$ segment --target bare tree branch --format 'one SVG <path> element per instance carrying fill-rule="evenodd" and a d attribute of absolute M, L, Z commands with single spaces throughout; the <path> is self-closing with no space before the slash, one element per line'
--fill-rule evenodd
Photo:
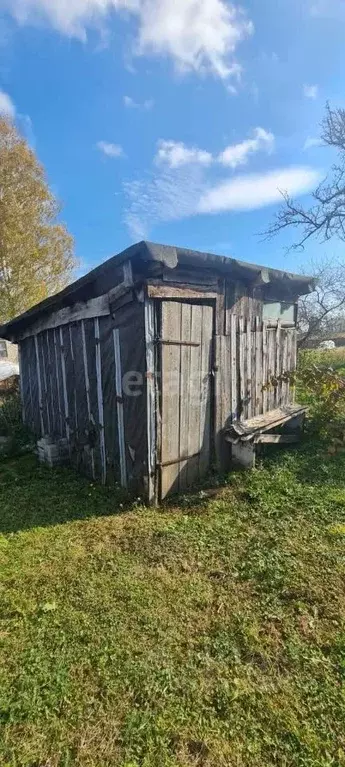
<path fill-rule="evenodd" d="M 263 235 L 264 239 L 273 239 L 280 231 L 290 228 L 300 230 L 301 234 L 291 248 L 296 249 L 303 249 L 306 242 L 313 237 L 322 242 L 328 241 L 335 236 L 345 242 L 345 109 L 333 109 L 327 104 L 325 117 L 321 125 L 321 137 L 324 145 L 337 149 L 338 155 L 338 162 L 331 167 L 330 177 L 323 180 L 312 194 L 313 204 L 307 209 L 295 201 L 286 193 L 282 193 L 284 201 L 283 207 L 279 211 L 271 225 Z"/>

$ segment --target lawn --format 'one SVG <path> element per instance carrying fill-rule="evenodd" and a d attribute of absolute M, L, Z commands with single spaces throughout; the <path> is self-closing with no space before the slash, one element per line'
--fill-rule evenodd
<path fill-rule="evenodd" d="M 308 441 L 297 450 L 275 452 L 252 474 L 232 474 L 226 486 L 211 498 L 202 493 L 180 499 L 179 506 L 152 511 L 130 503 L 115 490 L 92 485 L 69 470 L 38 468 L 32 455 L 0 462 L 0 620 L 0 767 L 111 767 L 323 767 L 345 765 L 345 484 L 345 453 L 329 456 L 322 446 Z"/>

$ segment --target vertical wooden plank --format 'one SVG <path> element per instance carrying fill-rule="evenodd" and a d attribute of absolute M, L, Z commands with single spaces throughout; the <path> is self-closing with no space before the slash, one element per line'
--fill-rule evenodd
<path fill-rule="evenodd" d="M 44 343 L 45 336 L 48 333 L 42 332 L 39 337 L 39 346 L 41 350 L 42 367 L 43 387 L 43 397 L 45 405 L 46 416 L 47 420 L 47 431 L 50 436 L 51 434 L 51 423 L 49 402 L 48 389 L 48 375 L 46 362 L 44 348 L 45 344 Z"/>
<path fill-rule="evenodd" d="M 162 464 L 161 477 L 161 497 L 163 498 L 170 492 L 177 492 L 179 488 L 179 465 L 180 425 L 179 421 L 180 417 L 179 401 L 180 389 L 180 365 L 181 347 L 177 345 L 167 345 L 163 343 L 161 351 L 162 365 L 162 404 L 161 408 L 162 416 L 161 459 Z M 180 340 L 181 328 L 181 303 L 167 301 L 162 303 L 162 340 Z M 175 461 L 167 466 L 170 461 Z M 195 429 L 199 426 L 195 424 Z"/>
<path fill-rule="evenodd" d="M 278 380 L 277 385 L 275 389 L 275 407 L 279 409 L 281 402 L 281 383 L 279 379 L 281 368 L 281 322 L 279 318 L 278 320 L 276 332 L 276 339 L 275 362 L 275 375 Z"/>
<path fill-rule="evenodd" d="M 252 393 L 253 389 L 252 384 L 252 321 L 251 317 L 247 317 L 247 322 L 246 344 L 247 362 L 246 376 L 247 390 L 246 396 L 247 400 L 247 418 L 251 418 L 253 414 L 253 397 Z"/>
<path fill-rule="evenodd" d="M 36 360 L 36 368 L 38 384 L 38 397 L 40 418 L 41 436 L 44 437 L 44 428 L 43 413 L 42 392 L 42 388 L 41 369 L 39 355 L 39 348 L 37 334 L 34 337 Z"/>
<path fill-rule="evenodd" d="M 275 329 L 270 328 L 268 331 L 268 381 L 269 385 L 267 401 L 268 410 L 274 410 L 274 405 L 275 391 L 272 385 L 272 378 L 274 374 L 275 366 Z"/>
<path fill-rule="evenodd" d="M 97 387 L 98 419 L 99 434 L 100 440 L 101 472 L 102 470 L 102 484 L 105 484 L 106 480 L 106 450 L 105 446 L 104 423 L 103 398 L 102 383 L 101 356 L 100 337 L 99 318 L 95 318 L 94 323 L 96 350 L 95 348 Z"/>
<path fill-rule="evenodd" d="M 295 327 L 291 332 L 292 336 L 292 349 L 291 364 L 291 368 L 294 372 L 295 371 L 297 367 L 297 331 Z M 295 390 L 295 386 L 291 386 L 291 400 L 293 404 L 295 401 L 296 392 Z"/>
<path fill-rule="evenodd" d="M 73 371 L 73 381 L 69 382 L 70 386 L 73 386 L 73 396 L 74 416 L 75 424 L 76 436 L 78 436 L 78 415 L 77 398 L 76 383 L 75 364 L 75 360 L 73 344 L 72 331 L 72 327 L 70 323 L 69 328 L 69 334 L 70 344 L 71 356 Z"/>
<path fill-rule="evenodd" d="M 254 314 L 251 320 L 251 368 L 252 374 L 251 389 L 252 417 L 254 417 L 256 413 L 256 334 L 255 330 L 256 324 L 256 319 Z"/>
<path fill-rule="evenodd" d="M 92 421 L 91 405 L 90 396 L 90 386 L 88 366 L 87 351 L 86 347 L 85 324 L 83 319 L 81 322 L 82 346 L 83 354 L 84 372 L 85 382 L 86 396 L 88 416 L 89 423 L 93 422 Z M 92 475 L 95 479 L 95 465 L 94 448 L 91 448 L 91 461 Z"/>
<path fill-rule="evenodd" d="M 204 305 L 202 308 L 202 328 L 201 351 L 201 406 L 199 442 L 201 453 L 199 457 L 199 477 L 202 478 L 206 473 L 209 467 L 210 461 L 210 433 L 211 411 L 211 349 L 213 325 L 213 310 L 211 306 Z M 227 379 L 225 405 L 225 420 L 229 418 L 230 411 L 229 358 L 229 337 L 224 337 L 226 345 L 225 373 Z"/>
<path fill-rule="evenodd" d="M 54 349 L 55 367 L 55 371 L 57 391 L 57 402 L 59 417 L 59 425 L 60 423 L 59 432 L 62 437 L 63 431 L 64 433 L 63 417 L 61 401 L 62 401 L 60 386 L 59 365 L 58 347 L 59 345 L 58 336 L 58 332 L 56 328 L 52 331 L 53 333 Z"/>
<path fill-rule="evenodd" d="M 223 457 L 223 442 L 221 433 L 223 426 L 223 396 L 224 376 L 222 360 L 222 347 L 224 336 L 220 335 L 216 335 L 214 339 L 215 376 L 215 411 L 214 415 L 215 435 L 216 458 L 219 469 L 221 470 Z"/>
<path fill-rule="evenodd" d="M 288 332 L 285 328 L 284 330 L 282 344 L 282 370 L 283 374 L 288 373 L 288 357 L 287 342 Z M 282 405 L 288 404 L 288 387 L 287 382 L 283 382 L 282 387 Z"/>
<path fill-rule="evenodd" d="M 232 422 L 238 419 L 238 379 L 237 356 L 237 318 L 236 314 L 231 314 L 230 323 L 231 351 L 231 371 L 230 375 L 231 395 L 231 412 Z"/>
<path fill-rule="evenodd" d="M 19 377 L 19 386 L 20 396 L 22 415 L 22 420 L 25 425 L 26 422 L 26 407 L 24 395 L 23 377 L 23 373 L 22 352 L 21 343 L 18 343 L 18 355 Z"/>
<path fill-rule="evenodd" d="M 69 416 L 68 401 L 67 390 L 66 369 L 64 353 L 63 336 L 63 331 L 61 326 L 59 330 L 60 338 L 60 344 L 61 362 L 62 374 L 63 390 L 64 410 L 65 422 L 66 438 L 70 444 L 70 435 Z"/>
<path fill-rule="evenodd" d="M 292 365 L 292 332 L 290 328 L 287 333 L 287 366 L 289 373 L 291 373 Z M 292 400 L 291 393 L 291 388 L 290 381 L 288 381 L 287 388 L 287 399 L 289 404 L 290 404 Z"/>
<path fill-rule="evenodd" d="M 262 333 L 262 385 L 265 387 L 267 386 L 268 374 L 268 359 L 267 332 L 267 322 L 263 320 Z M 263 390 L 263 414 L 267 413 L 268 403 L 268 392 L 266 387 Z"/>
<path fill-rule="evenodd" d="M 192 305 L 191 324 L 191 341 L 200 345 L 191 347 L 191 373 L 192 395 L 190 406 L 190 425 L 188 437 L 188 455 L 194 455 L 200 451 L 200 426 L 201 404 L 201 352 L 202 330 L 202 307 L 199 305 Z M 188 485 L 192 486 L 195 481 L 199 479 L 199 457 L 197 456 L 188 460 L 187 474 L 188 480 Z"/>
<path fill-rule="evenodd" d="M 120 464 L 121 485 L 126 488 L 127 484 L 126 459 L 125 440 L 123 402 L 121 358 L 120 339 L 120 333 L 119 329 L 113 329 L 114 356 L 115 360 L 115 387 L 117 403 L 117 415 L 118 437 Z"/>
<path fill-rule="evenodd" d="M 243 420 L 245 419 L 245 398 L 246 394 L 245 375 L 245 344 L 244 323 L 244 319 L 241 315 L 238 322 L 239 327 L 238 338 L 239 360 L 239 386 L 240 396 L 239 411 L 240 419 Z"/>
<path fill-rule="evenodd" d="M 47 355 L 48 367 L 47 365 L 48 379 L 48 385 L 49 397 L 51 409 L 51 425 L 52 433 L 56 432 L 55 425 L 57 421 L 56 416 L 56 408 L 57 404 L 55 401 L 53 382 L 54 368 L 52 361 L 51 348 L 49 338 L 49 334 L 53 334 L 53 331 L 47 330 L 46 335 Z"/>
<path fill-rule="evenodd" d="M 219 353 L 220 377 L 221 386 L 220 389 L 220 395 L 221 429 L 223 428 L 232 421 L 231 379 L 231 340 L 230 336 L 220 336 Z M 211 331 L 210 322 L 206 327 L 207 336 L 209 339 Z"/>
<path fill-rule="evenodd" d="M 260 415 L 263 411 L 262 374 L 262 336 L 261 323 L 258 314 L 255 318 L 255 415 Z"/>
<path fill-rule="evenodd" d="M 190 377 L 191 350 L 191 346 L 181 346 L 180 357 L 180 396 L 179 407 L 180 411 L 179 418 L 179 456 L 188 455 L 188 434 L 193 425 L 189 420 L 191 411 L 190 403 L 190 399 L 193 394 Z M 191 325 L 192 305 L 181 303 L 180 307 L 181 311 L 181 340 L 189 342 L 191 334 Z M 187 467 L 188 461 L 180 461 L 179 470 L 179 490 L 182 491 L 188 487 Z"/>
<path fill-rule="evenodd" d="M 144 308 L 145 332 L 146 356 L 146 389 L 147 395 L 146 399 L 147 421 L 147 441 L 148 453 L 147 457 L 148 475 L 148 499 L 151 504 L 157 500 L 156 493 L 156 410 L 156 385 L 155 352 L 155 305 L 153 301 L 146 298 Z"/>

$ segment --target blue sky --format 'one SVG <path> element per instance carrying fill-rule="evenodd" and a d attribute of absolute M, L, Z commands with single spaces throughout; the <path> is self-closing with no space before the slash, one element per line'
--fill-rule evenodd
<path fill-rule="evenodd" d="M 313 255 L 339 254 L 339 243 L 314 244 L 303 254 L 285 251 L 292 238 L 287 234 L 267 244 L 257 234 L 267 228 L 277 209 L 280 189 L 286 189 L 308 202 L 308 194 L 334 160 L 330 151 L 316 144 L 326 100 L 336 107 L 344 103 L 345 27 L 345 0 L 251 0 L 239 6 L 223 0 L 0 0 L 0 112 L 12 115 L 33 146 L 47 170 L 49 182 L 63 204 L 62 216 L 75 238 L 77 255 L 84 271 L 141 238 L 210 251 L 283 268 L 298 269 Z"/>

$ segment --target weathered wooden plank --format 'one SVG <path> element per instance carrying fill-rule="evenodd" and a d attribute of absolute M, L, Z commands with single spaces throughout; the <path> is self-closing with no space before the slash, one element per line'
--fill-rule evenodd
<path fill-rule="evenodd" d="M 90 387 L 88 364 L 86 341 L 85 326 L 84 320 L 81 320 L 81 326 L 82 344 L 83 358 L 84 370 L 85 384 L 87 407 L 89 425 L 94 421 L 91 410 Z M 91 463 L 92 477 L 95 478 L 95 459 L 94 450 L 93 446 L 90 450 L 91 456 Z"/>
<path fill-rule="evenodd" d="M 193 426 L 190 422 L 190 399 L 191 393 L 190 380 L 191 346 L 181 346 L 180 357 L 180 393 L 179 406 L 180 410 L 179 421 L 179 456 L 189 455 L 188 440 L 188 432 Z M 191 324 L 192 306 L 186 303 L 180 305 L 181 315 L 181 340 L 185 342 L 190 342 L 191 338 Z M 182 491 L 187 488 L 188 484 L 187 469 L 187 461 L 181 461 L 179 465 L 179 490 Z"/>
<path fill-rule="evenodd" d="M 96 361 L 97 395 L 98 411 L 98 421 L 100 444 L 101 469 L 102 475 L 102 484 L 105 484 L 106 480 L 106 452 L 104 428 L 103 390 L 102 383 L 101 351 L 100 338 L 99 319 L 97 317 L 94 322 L 96 353 L 95 357 Z"/>
<path fill-rule="evenodd" d="M 126 454 L 125 441 L 124 418 L 123 393 L 122 388 L 122 372 L 121 357 L 120 336 L 120 332 L 118 328 L 114 328 L 113 331 L 114 356 L 115 364 L 115 387 L 117 402 L 117 416 L 118 438 L 118 442 L 120 462 L 120 468 L 121 486 L 127 488 Z"/>
<path fill-rule="evenodd" d="M 188 437 L 188 455 L 194 455 L 199 452 L 201 447 L 200 442 L 201 395 L 201 351 L 202 329 L 202 306 L 193 304 L 191 318 L 191 335 L 190 340 L 201 344 L 197 347 L 190 347 L 191 357 L 191 388 L 190 411 L 190 425 Z M 190 486 L 199 479 L 199 457 L 197 456 L 188 460 L 187 472 L 188 484 Z"/>
<path fill-rule="evenodd" d="M 202 478 L 206 473 L 209 467 L 210 461 L 210 448 L 211 404 L 211 349 L 213 325 L 213 308 L 204 304 L 201 308 L 202 312 L 201 360 L 201 387 L 200 418 L 199 442 L 201 452 L 199 458 L 199 477 Z M 226 420 L 229 416 L 230 412 L 229 359 L 229 338 L 226 338 L 225 353 L 225 369 L 227 376 L 225 413 Z"/>
<path fill-rule="evenodd" d="M 185 287 L 172 285 L 152 284 L 147 285 L 147 295 L 152 298 L 168 298 L 184 300 L 205 298 L 208 299 L 217 299 L 218 294 L 212 287 L 206 290 L 204 286 L 187 286 Z"/>
<path fill-rule="evenodd" d="M 287 366 L 289 373 L 291 373 L 292 367 L 292 334 L 291 330 L 287 330 Z M 290 381 L 288 381 L 287 388 L 287 396 L 289 405 L 292 401 L 291 388 Z"/>
<path fill-rule="evenodd" d="M 282 341 L 282 373 L 284 374 L 288 372 L 288 352 L 287 348 L 288 340 L 288 331 L 284 330 Z M 288 386 L 287 382 L 283 381 L 282 384 L 282 395 L 281 399 L 282 401 L 282 405 L 288 404 Z"/>
<path fill-rule="evenodd" d="M 206 269 L 198 269 L 192 266 L 190 269 L 180 267 L 177 269 L 173 269 L 165 268 L 163 272 L 163 278 L 164 282 L 181 283 L 187 285 L 192 285 L 199 284 L 214 287 L 218 285 L 218 277 L 214 270 Z"/>
<path fill-rule="evenodd" d="M 254 415 L 260 415 L 263 411 L 263 394 L 262 390 L 263 380 L 262 355 L 263 355 L 262 348 L 262 334 L 260 318 L 257 314 L 255 318 L 255 411 Z"/>
<path fill-rule="evenodd" d="M 146 365 L 146 412 L 147 434 L 147 460 L 148 482 L 148 496 L 149 502 L 154 503 L 157 499 L 156 474 L 157 450 L 160 449 L 161 427 L 157 435 L 158 427 L 158 415 L 157 411 L 158 393 L 158 385 L 155 354 L 156 316 L 154 302 L 145 297 L 144 313 L 145 323 Z"/>
<path fill-rule="evenodd" d="M 226 321 L 225 298 L 225 282 L 222 278 L 219 283 L 219 292 L 217 296 L 215 308 L 215 332 L 220 335 L 223 335 L 225 332 Z"/>
<path fill-rule="evenodd" d="M 274 375 L 275 371 L 275 329 L 268 330 L 268 381 L 269 385 L 268 394 L 268 410 L 273 410 L 275 406 L 275 389 L 272 383 L 272 379 Z"/>
<path fill-rule="evenodd" d="M 251 321 L 251 417 L 254 417 L 256 414 L 256 344 L 255 325 L 256 319 L 254 315 Z"/>
<path fill-rule="evenodd" d="M 66 367 L 64 354 L 63 333 L 61 326 L 59 330 L 60 344 L 61 363 L 62 375 L 63 391 L 64 411 L 64 419 L 65 423 L 66 437 L 69 444 L 70 442 L 70 436 L 69 413 L 68 403 L 67 388 Z"/>
<path fill-rule="evenodd" d="M 39 346 L 41 350 L 42 367 L 43 383 L 43 397 L 44 401 L 47 420 L 47 433 L 51 436 L 51 426 L 50 405 L 48 389 L 48 379 L 49 377 L 47 367 L 47 360 L 45 354 L 45 334 L 43 333 L 38 336 L 39 342 Z"/>
<path fill-rule="evenodd" d="M 297 367 L 297 331 L 295 327 L 292 332 L 292 344 L 291 367 L 291 371 L 295 371 Z M 291 386 L 291 403 L 293 404 L 295 401 L 296 391 L 295 386 Z"/>
<path fill-rule="evenodd" d="M 163 345 L 161 349 L 162 369 L 162 388 L 161 401 L 162 425 L 161 448 L 161 463 L 164 464 L 170 461 L 178 461 L 179 457 L 180 412 L 179 405 L 180 383 L 180 371 L 181 347 L 173 345 Z M 168 302 L 162 302 L 162 337 L 167 339 L 172 338 L 181 339 L 181 304 L 177 302 Z M 177 492 L 179 488 L 179 462 L 161 468 L 161 497 L 163 498 L 170 492 Z"/>
<path fill-rule="evenodd" d="M 38 398 L 40 418 L 41 436 L 43 437 L 45 433 L 44 427 L 43 414 L 42 389 L 42 385 L 41 368 L 39 354 L 39 348 L 37 336 L 35 336 L 34 339 L 35 344 L 36 364 L 36 369 L 38 385 Z"/>
<path fill-rule="evenodd" d="M 235 314 L 232 314 L 230 320 L 231 355 L 231 370 L 230 375 L 231 397 L 231 421 L 235 420 L 239 417 L 238 408 L 238 380 L 237 357 L 237 318 Z"/>
<path fill-rule="evenodd" d="M 252 377 L 252 323 L 251 318 L 247 318 L 246 346 L 247 363 L 246 366 L 246 384 L 247 414 L 247 418 L 251 418 L 253 414 L 253 397 L 252 390 L 253 392 Z"/>
<path fill-rule="evenodd" d="M 281 325 L 280 320 L 278 320 L 276 334 L 275 367 L 275 375 L 278 380 L 277 385 L 275 389 L 275 406 L 280 408 L 281 400 L 281 382 L 279 379 L 281 372 Z"/>
<path fill-rule="evenodd" d="M 284 444 L 297 443 L 300 439 L 300 435 L 288 434 L 260 434 L 254 438 L 254 444 Z"/>
<path fill-rule="evenodd" d="M 78 416 L 77 393 L 77 386 L 75 368 L 75 358 L 73 342 L 72 327 L 73 326 L 69 325 L 69 336 L 70 344 L 71 358 L 73 370 L 73 380 L 69 382 L 69 388 L 73 387 L 73 399 L 74 415 L 74 419 L 76 435 L 78 437 L 79 432 L 78 423 Z"/>
<path fill-rule="evenodd" d="M 57 390 L 57 402 L 59 417 L 59 434 L 62 436 L 64 432 L 64 421 L 62 409 L 62 396 L 60 384 L 60 377 L 59 373 L 60 369 L 60 361 L 58 353 L 59 344 L 58 335 L 58 331 L 53 329 L 54 339 L 54 349 L 55 367 L 55 371 Z"/>
<path fill-rule="evenodd" d="M 223 460 L 223 454 L 222 456 L 223 446 L 222 431 L 224 422 L 223 417 L 223 387 L 224 381 L 223 360 L 222 349 L 224 336 L 220 335 L 216 335 L 214 338 L 214 350 L 215 372 L 215 406 L 214 415 L 215 441 L 216 457 L 218 468 L 221 469 Z"/>
<path fill-rule="evenodd" d="M 306 408 L 300 405 L 289 405 L 273 410 L 265 414 L 251 418 L 246 421 L 238 421 L 231 425 L 227 431 L 229 438 L 249 439 L 256 433 L 272 429 L 279 425 L 296 417 L 297 415 L 305 413 Z"/>
<path fill-rule="evenodd" d="M 245 378 L 245 347 L 244 324 L 244 319 L 241 315 L 238 320 L 238 347 L 239 369 L 239 397 L 240 395 L 239 412 L 243 420 L 245 417 L 245 397 L 246 393 Z"/>
<path fill-rule="evenodd" d="M 262 384 L 264 388 L 262 392 L 263 404 L 263 414 L 267 413 L 268 405 L 268 393 L 267 389 L 268 373 L 268 354 L 267 337 L 268 333 L 267 328 L 267 324 L 264 320 L 262 327 Z"/>

